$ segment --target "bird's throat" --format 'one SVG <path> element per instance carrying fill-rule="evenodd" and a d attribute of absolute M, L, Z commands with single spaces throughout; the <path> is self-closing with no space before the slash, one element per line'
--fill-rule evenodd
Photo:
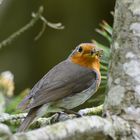
<path fill-rule="evenodd" d="M 71 57 L 70 60 L 74 63 L 80 65 L 84 67 L 89 68 L 93 70 L 95 70 L 99 72 L 100 70 L 100 60 L 96 58 L 91 58 L 93 59 L 89 58 L 81 58 L 83 57 L 79 58 L 75 57 L 77 58 L 73 57 Z"/>

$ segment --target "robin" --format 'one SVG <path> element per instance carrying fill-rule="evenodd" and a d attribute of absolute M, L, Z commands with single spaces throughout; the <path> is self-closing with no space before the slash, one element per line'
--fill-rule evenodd
<path fill-rule="evenodd" d="M 83 43 L 79 45 L 75 48 L 75 49 L 70 55 L 67 59 L 58 64 L 49 71 L 41 80 L 37 82 L 28 95 L 23 100 L 19 105 L 18 108 L 23 108 L 29 110 L 29 111 L 26 117 L 19 128 L 18 131 L 19 132 L 25 131 L 29 126 L 30 124 L 43 108 L 45 108 L 47 112 L 64 112 L 72 109 L 82 104 L 92 96 L 97 90 L 100 84 L 101 79 L 100 70 L 100 58 L 103 51 L 98 49 L 97 48 L 94 44 L 90 43 Z"/>

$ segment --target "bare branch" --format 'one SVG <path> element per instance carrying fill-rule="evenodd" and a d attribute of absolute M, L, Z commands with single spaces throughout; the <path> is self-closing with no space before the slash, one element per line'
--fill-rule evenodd
<path fill-rule="evenodd" d="M 4 47 L 8 45 L 13 41 L 19 36 L 23 33 L 29 29 L 34 26 L 39 19 L 43 21 L 43 24 L 45 24 L 50 27 L 56 29 L 64 29 L 64 25 L 63 27 L 61 23 L 52 23 L 48 21 L 42 16 L 43 10 L 43 6 L 40 6 L 37 12 L 38 13 L 32 13 L 32 18 L 29 23 L 24 26 L 20 29 L 11 35 L 6 39 L 1 42 L 0 44 L 0 48 Z M 44 26 L 41 31 L 40 30 L 39 35 L 37 35 L 36 39 L 37 39 L 42 35 L 44 31 Z"/>
<path fill-rule="evenodd" d="M 40 15 L 41 15 L 43 11 L 43 7 L 40 7 L 36 15 L 33 19 L 30 20 L 30 22 L 20 29 L 11 35 L 6 39 L 0 43 L 0 48 L 1 48 L 8 45 L 13 41 L 20 35 L 26 31 L 33 26 L 34 26 L 35 23 L 40 19 Z"/>

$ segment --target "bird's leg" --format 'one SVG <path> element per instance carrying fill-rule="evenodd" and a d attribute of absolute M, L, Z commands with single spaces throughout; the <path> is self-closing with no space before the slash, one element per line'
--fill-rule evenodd
<path fill-rule="evenodd" d="M 73 114 L 77 116 L 75 117 L 82 117 L 82 115 L 72 110 L 61 107 L 64 111 L 64 112 L 68 114 Z"/>
<path fill-rule="evenodd" d="M 67 116 L 66 114 L 73 114 L 76 115 L 77 118 L 82 117 L 82 115 L 72 110 L 61 107 L 61 109 L 63 109 L 63 112 L 58 112 L 55 115 L 53 115 L 50 121 L 51 124 L 55 123 L 55 122 L 63 121 L 68 119 L 70 119 L 70 116 Z M 66 113 L 66 114 L 65 114 Z"/>
<path fill-rule="evenodd" d="M 57 112 L 57 113 L 53 115 L 50 121 L 51 125 L 52 124 L 56 122 L 59 122 L 60 117 L 62 113 L 63 112 Z"/>
<path fill-rule="evenodd" d="M 58 112 L 52 116 L 50 122 L 52 124 L 60 121 L 64 121 L 72 118 L 65 112 Z"/>

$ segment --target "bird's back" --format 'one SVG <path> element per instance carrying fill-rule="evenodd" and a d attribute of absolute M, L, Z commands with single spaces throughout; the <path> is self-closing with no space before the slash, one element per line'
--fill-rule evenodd
<path fill-rule="evenodd" d="M 32 101 L 27 107 L 28 109 L 36 107 L 46 103 L 62 99 L 64 97 L 68 97 L 71 95 L 79 93 L 89 88 L 92 84 L 97 82 L 96 79 L 98 79 L 98 73 L 95 71 L 88 68 L 83 67 L 79 65 L 73 63 L 67 59 L 68 60 L 66 60 L 62 62 L 57 65 L 46 74 L 33 88 L 30 93 L 26 98 L 28 100 L 32 99 Z M 24 99 L 23 102 L 19 105 L 23 106 L 26 101 Z"/>

